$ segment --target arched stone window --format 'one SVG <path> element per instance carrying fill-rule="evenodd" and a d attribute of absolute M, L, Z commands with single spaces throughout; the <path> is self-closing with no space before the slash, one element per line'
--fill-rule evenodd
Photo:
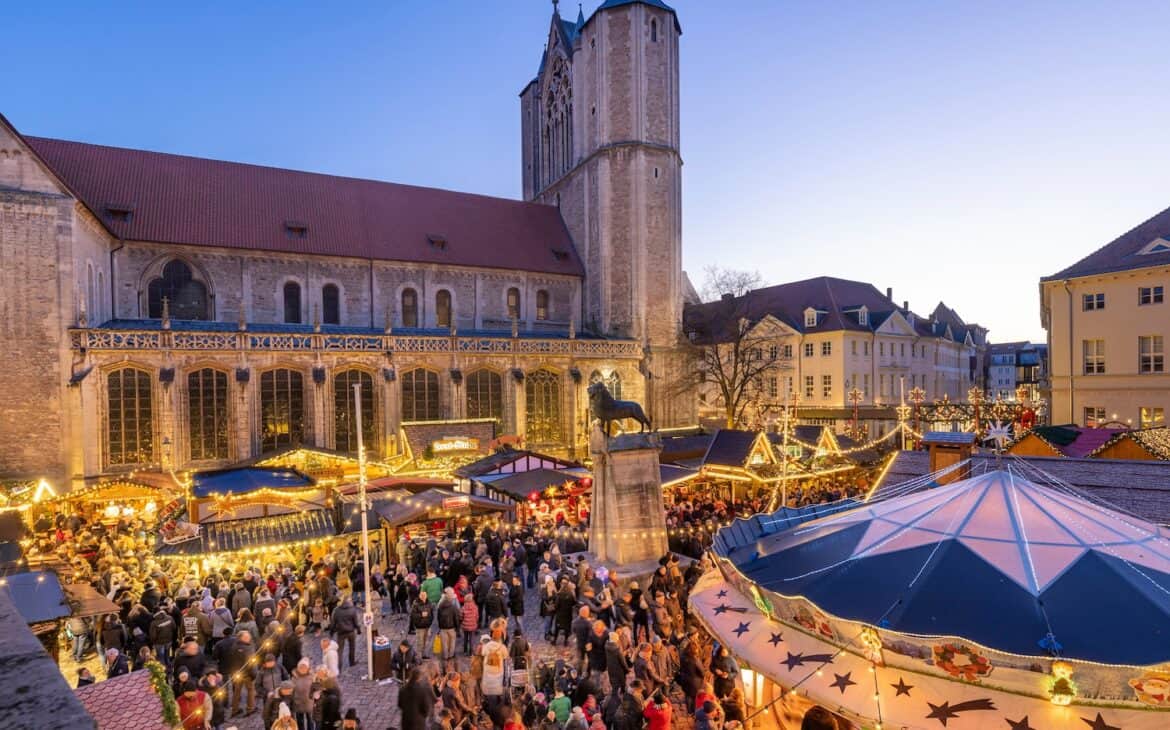
<path fill-rule="evenodd" d="M 525 379 L 526 411 L 526 440 L 530 443 L 549 443 L 562 441 L 561 392 L 561 378 L 555 373 L 545 369 L 539 369 L 528 374 Z"/>
<path fill-rule="evenodd" d="M 452 320 L 452 301 L 450 292 L 445 289 L 440 289 L 435 296 L 435 308 L 436 326 L 442 328 L 450 328 Z"/>
<path fill-rule="evenodd" d="M 401 297 L 401 310 L 402 324 L 404 327 L 413 328 L 418 327 L 418 301 L 416 289 L 408 288 L 403 290 Z"/>
<path fill-rule="evenodd" d="M 600 382 L 604 384 L 614 398 L 620 400 L 622 397 L 622 382 L 619 374 L 616 370 L 612 372 L 609 377 L 605 377 L 599 371 L 595 370 L 590 375 L 589 380 L 589 384 Z"/>
<path fill-rule="evenodd" d="M 167 300 L 170 317 L 175 319 L 186 320 L 210 320 L 207 289 L 203 283 L 194 279 L 191 268 L 182 260 L 172 260 L 164 266 L 159 277 L 152 280 L 148 286 L 148 318 L 161 319 L 163 312 L 163 299 Z"/>
<path fill-rule="evenodd" d="M 507 290 L 506 298 L 507 316 L 510 319 L 519 319 L 521 315 L 521 306 L 520 291 L 517 287 L 512 287 Z"/>
<path fill-rule="evenodd" d="M 229 417 L 228 378 L 226 373 L 210 368 L 205 368 L 189 373 L 187 383 L 188 427 L 190 446 L 190 459 L 195 460 L 220 460 L 229 458 Z"/>
<path fill-rule="evenodd" d="M 108 373 L 107 382 L 107 400 L 106 429 L 108 462 L 111 466 L 151 463 L 154 459 L 152 386 L 150 375 L 147 371 L 132 367 L 124 367 Z"/>
<path fill-rule="evenodd" d="M 337 285 L 331 283 L 325 285 L 322 289 L 322 320 L 323 324 L 336 325 L 340 325 L 340 293 Z"/>
<path fill-rule="evenodd" d="M 420 368 L 405 372 L 401 378 L 402 386 L 402 421 L 420 421 L 439 420 L 441 416 L 439 393 L 438 376 L 435 372 Z"/>
<path fill-rule="evenodd" d="M 480 369 L 472 372 L 466 377 L 466 392 L 467 414 L 468 418 L 487 418 L 494 419 L 498 424 L 503 422 L 503 379 L 501 375 L 493 371 L 485 369 Z"/>
<path fill-rule="evenodd" d="M 536 293 L 536 320 L 549 320 L 549 293 L 545 290 L 538 290 Z"/>
<path fill-rule="evenodd" d="M 651 42 L 657 42 L 658 38 L 658 28 L 656 20 L 652 19 L 650 23 L 650 30 Z"/>
<path fill-rule="evenodd" d="M 336 450 L 356 455 L 358 451 L 357 423 L 353 387 L 356 383 L 361 385 L 362 435 L 363 445 L 368 454 L 377 452 L 375 403 L 373 379 L 367 372 L 356 369 L 348 369 L 337 373 L 334 378 L 334 433 Z"/>
<path fill-rule="evenodd" d="M 286 369 L 276 369 L 262 373 L 260 380 L 261 436 L 261 449 L 265 452 L 302 444 L 305 432 L 304 383 L 302 372 Z"/>
<path fill-rule="evenodd" d="M 302 323 L 301 304 L 301 288 L 298 282 L 292 281 L 287 281 L 283 287 L 283 314 L 285 323 Z"/>

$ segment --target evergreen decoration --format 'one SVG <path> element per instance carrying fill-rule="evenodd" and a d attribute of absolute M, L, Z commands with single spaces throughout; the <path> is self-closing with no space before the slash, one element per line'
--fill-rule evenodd
<path fill-rule="evenodd" d="M 173 692 L 166 678 L 166 670 L 160 662 L 152 659 L 146 663 L 146 667 L 150 674 L 150 683 L 153 689 L 160 699 L 162 706 L 162 721 L 165 726 L 173 728 L 181 726 L 181 721 L 178 706 Z"/>

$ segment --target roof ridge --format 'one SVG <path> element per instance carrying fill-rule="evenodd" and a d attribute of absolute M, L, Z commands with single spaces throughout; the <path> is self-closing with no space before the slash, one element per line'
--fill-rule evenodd
<path fill-rule="evenodd" d="M 1132 227 L 1103 245 L 1095 249 L 1070 265 L 1048 276 L 1042 277 L 1040 281 L 1046 281 L 1085 275 L 1091 275 L 1095 273 L 1107 273 L 1115 269 L 1110 268 L 1100 272 L 1094 271 L 1089 271 L 1082 274 L 1070 273 L 1085 262 L 1109 248 L 1120 243 L 1129 236 L 1134 235 L 1144 226 L 1151 224 L 1160 217 L 1170 215 L 1170 207 L 1167 207 Z M 1159 266 L 1160 262 L 1152 262 L 1148 267 Z M 1131 268 L 1148 268 L 1145 265 Z"/>

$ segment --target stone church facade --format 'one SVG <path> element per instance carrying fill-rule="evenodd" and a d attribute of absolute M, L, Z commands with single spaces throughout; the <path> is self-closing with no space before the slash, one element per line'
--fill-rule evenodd
<path fill-rule="evenodd" d="M 521 94 L 524 201 L 30 137 L 0 117 L 0 333 L 7 352 L 0 373 L 0 479 L 43 477 L 76 483 L 142 468 L 208 469 L 300 443 L 354 453 L 357 442 L 352 385 L 361 385 L 364 445 L 378 458 L 401 456 L 404 424 L 440 424 L 456 438 L 467 425 L 493 421 L 495 434 L 517 434 L 532 448 L 583 456 L 588 433 L 587 384 L 602 379 L 623 397 L 644 401 L 657 426 L 694 424 L 695 399 L 671 387 L 682 368 L 680 220 L 677 81 L 678 25 L 673 11 L 655 0 L 608 0 L 588 19 L 564 22 L 555 11 L 539 76 Z"/>

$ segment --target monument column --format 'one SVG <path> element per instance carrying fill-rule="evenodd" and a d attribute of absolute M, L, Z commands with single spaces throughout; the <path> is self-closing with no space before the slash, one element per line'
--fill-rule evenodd
<path fill-rule="evenodd" d="M 659 558 L 667 552 L 667 539 L 659 465 L 660 439 L 656 433 L 630 433 L 611 438 L 605 436 L 599 424 L 595 422 L 591 431 L 589 444 L 594 467 L 592 507 L 590 517 L 590 549 L 599 563 L 619 572 L 623 578 L 634 578 L 654 573 Z"/>

